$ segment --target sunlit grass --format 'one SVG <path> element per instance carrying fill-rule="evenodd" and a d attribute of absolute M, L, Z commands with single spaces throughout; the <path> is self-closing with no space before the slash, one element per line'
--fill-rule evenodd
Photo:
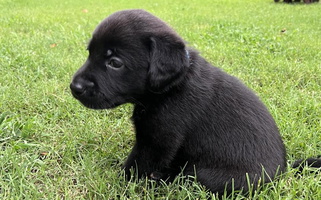
<path fill-rule="evenodd" d="M 215 197 L 194 181 L 187 183 L 178 178 L 174 184 L 161 184 L 156 187 L 155 183 L 145 180 L 128 182 L 124 181 L 120 167 L 131 149 L 134 139 L 133 128 L 130 121 L 132 105 L 125 105 L 109 111 L 94 111 L 85 108 L 71 97 L 68 86 L 73 74 L 82 64 L 87 57 L 86 45 L 95 26 L 105 17 L 117 10 L 132 8 L 144 8 L 166 21 L 193 47 L 199 50 L 203 56 L 215 65 L 238 77 L 257 93 L 269 108 L 277 123 L 287 148 L 289 163 L 299 158 L 321 155 L 321 36 L 321 4 L 306 5 L 302 4 L 289 5 L 280 3 L 276 4 L 271 0 L 227 1 L 199 1 L 193 0 L 167 1 L 102 1 L 48 1 L 0 0 L 0 44 L 0 199 L 167 199 L 201 199 Z M 295 177 L 291 169 L 279 180 L 265 186 L 261 190 L 254 194 L 253 199 L 318 199 L 321 195 L 320 182 L 321 176 L 307 171 L 299 178 Z M 246 198 L 239 195 L 236 199 Z"/>

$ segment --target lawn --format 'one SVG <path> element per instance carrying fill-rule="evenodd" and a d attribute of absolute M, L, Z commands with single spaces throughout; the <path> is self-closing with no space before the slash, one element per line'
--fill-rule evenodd
<path fill-rule="evenodd" d="M 132 8 L 142 8 L 147 10 L 166 21 L 193 47 L 199 50 L 207 60 L 231 74 L 238 77 L 257 93 L 269 109 L 277 123 L 286 146 L 289 166 L 295 159 L 321 155 L 321 3 L 308 5 L 275 3 L 271 0 L 224 1 L 212 0 L 199 1 L 195 0 L 129 1 L 91 0 L 49 0 L 45 1 L 33 0 L 0 0 L 0 169 L 0 199 L 195 199 L 216 198 L 197 182 L 187 183 L 178 178 L 173 184 L 156 186 L 153 182 L 145 180 L 126 182 L 120 169 L 134 142 L 133 128 L 130 120 L 132 105 L 124 105 L 112 110 L 90 110 L 80 105 L 70 94 L 69 85 L 73 73 L 80 67 L 87 57 L 86 45 L 96 25 L 105 17 L 117 10 Z M 288 172 L 278 180 L 266 185 L 253 195 L 251 199 L 321 199 L 321 175 L 306 167 L 303 176 L 295 177 L 295 171 L 289 167 Z M 235 199 L 246 199 L 239 194 Z"/>

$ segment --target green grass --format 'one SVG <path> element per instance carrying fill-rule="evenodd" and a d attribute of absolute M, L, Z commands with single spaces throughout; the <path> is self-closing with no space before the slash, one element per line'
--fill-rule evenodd
<path fill-rule="evenodd" d="M 0 0 L 0 169 L 0 199 L 194 199 L 215 198 L 196 182 L 184 183 L 178 178 L 174 184 L 155 187 L 155 183 L 145 180 L 127 183 L 121 175 L 120 166 L 128 154 L 134 142 L 133 128 L 130 122 L 132 105 L 124 105 L 112 110 L 96 111 L 83 108 L 70 94 L 69 83 L 73 74 L 82 64 L 87 57 L 86 45 L 95 26 L 104 18 L 116 10 L 132 8 L 143 8 L 155 14 L 170 24 L 193 47 L 197 49 L 213 64 L 238 77 L 257 93 L 269 108 L 278 125 L 286 146 L 289 163 L 299 158 L 321 155 L 321 4 L 306 5 L 302 4 L 289 5 L 281 3 L 276 4 L 271 0 L 224 1 L 212 0 L 180 0 L 144 1 L 140 0 L 130 1 L 119 0 L 75 1 Z M 321 199 L 321 175 L 312 173 L 306 168 L 303 177 L 295 178 L 293 170 L 289 169 L 283 177 L 265 186 L 252 197 L 252 199 Z M 239 195 L 235 199 L 245 199 Z"/>

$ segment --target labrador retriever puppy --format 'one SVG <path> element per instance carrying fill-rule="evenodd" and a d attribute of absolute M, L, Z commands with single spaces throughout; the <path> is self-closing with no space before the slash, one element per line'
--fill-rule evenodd
<path fill-rule="evenodd" d="M 125 10 L 114 13 L 100 23 L 94 32 L 88 46 L 89 55 L 87 60 L 81 68 L 76 72 L 70 85 L 73 96 L 88 108 L 97 109 L 105 109 L 114 108 L 122 104 L 131 103 L 135 105 L 132 118 L 136 133 L 136 142 L 123 167 L 129 178 L 134 171 L 138 177 L 147 177 L 157 180 L 171 180 L 181 172 L 187 176 L 195 176 L 200 183 L 213 192 L 221 194 L 225 192 L 230 193 L 234 190 L 249 191 L 249 182 L 255 188 L 259 182 L 269 182 L 286 168 L 286 151 L 275 122 L 265 106 L 254 93 L 236 78 L 211 65 L 196 51 L 188 47 L 182 38 L 162 20 L 143 10 Z"/>

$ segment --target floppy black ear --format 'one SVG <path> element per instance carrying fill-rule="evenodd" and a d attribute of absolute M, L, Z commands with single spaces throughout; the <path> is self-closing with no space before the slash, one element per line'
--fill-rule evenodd
<path fill-rule="evenodd" d="M 149 87 L 150 91 L 159 93 L 164 92 L 168 90 L 172 87 L 176 85 L 183 79 L 189 64 L 189 60 L 185 46 L 184 42 L 178 38 L 170 38 L 165 36 L 163 37 L 151 37 L 151 44 L 150 65 L 148 74 L 149 80 Z"/>

